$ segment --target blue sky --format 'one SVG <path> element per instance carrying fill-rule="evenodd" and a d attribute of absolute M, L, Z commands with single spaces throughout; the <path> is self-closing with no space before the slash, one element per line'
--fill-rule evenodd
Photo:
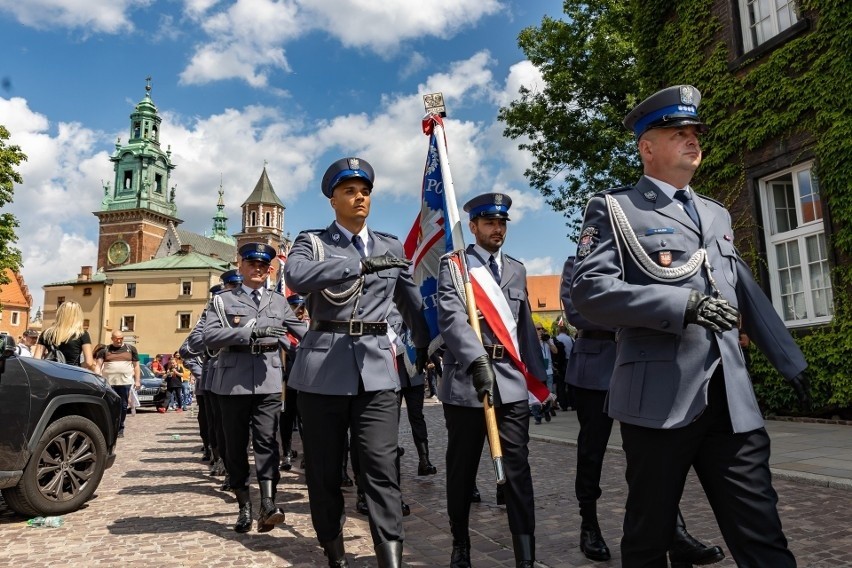
<path fill-rule="evenodd" d="M 117 137 L 127 140 L 130 111 L 144 97 L 145 77 L 152 76 L 152 97 L 163 119 L 161 143 L 171 145 L 179 215 L 186 230 L 209 233 L 221 178 L 231 233 L 239 231 L 239 206 L 255 185 L 265 163 L 274 188 L 286 206 L 285 231 L 295 236 L 300 230 L 326 226 L 333 216 L 318 186 L 326 166 L 339 157 L 354 155 L 370 161 L 377 173 L 370 227 L 404 237 L 416 215 L 428 140 L 420 131 L 423 93 L 443 91 L 450 115 L 446 123 L 450 160 L 459 206 L 481 191 L 503 191 L 515 200 L 505 252 L 526 262 L 530 274 L 556 273 L 575 246 L 566 237 L 565 218 L 550 210 L 538 193 L 529 188 L 522 174 L 532 158 L 503 136 L 496 110 L 516 97 L 519 85 L 540 86 L 540 75 L 517 48 L 517 32 L 546 16 L 561 17 L 561 3 L 542 0 L 398 0 L 366 3 L 357 0 L 0 0 L 0 33 L 4 39 L 4 55 L 0 69 L 0 119 L 29 158 L 19 169 L 24 179 L 10 208 L 22 223 L 18 231 L 24 262 L 23 274 L 39 307 L 44 283 L 75 277 L 81 266 L 96 262 L 97 220 L 91 213 L 99 208 L 104 182 L 114 182 L 109 158 Z"/>

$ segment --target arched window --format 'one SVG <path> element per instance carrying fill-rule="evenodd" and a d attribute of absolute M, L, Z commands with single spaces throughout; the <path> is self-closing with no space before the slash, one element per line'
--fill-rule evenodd
<path fill-rule="evenodd" d="M 253 210 L 250 214 L 250 226 L 256 226 L 257 224 L 257 213 Z"/>
<path fill-rule="evenodd" d="M 271 219 L 271 213 L 269 212 L 268 211 L 265 215 L 265 226 L 270 227 L 272 226 Z"/>

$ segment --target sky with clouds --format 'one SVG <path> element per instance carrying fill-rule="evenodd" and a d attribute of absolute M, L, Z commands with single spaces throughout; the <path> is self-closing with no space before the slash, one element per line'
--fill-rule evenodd
<path fill-rule="evenodd" d="M 183 229 L 210 233 L 221 179 L 231 233 L 239 232 L 239 209 L 265 167 L 276 192 L 285 204 L 285 231 L 294 237 L 300 230 L 327 226 L 334 216 L 318 185 L 327 166 L 338 158 L 354 154 L 375 166 L 376 180 L 370 226 L 405 237 L 416 215 L 428 140 L 421 132 L 422 94 L 443 91 L 450 118 L 445 121 L 450 163 L 459 206 L 478 193 L 497 190 L 513 197 L 512 218 L 505 252 L 524 261 L 530 274 L 558 273 L 566 256 L 575 252 L 562 215 L 551 211 L 537 192 L 530 189 L 522 174 L 532 158 L 502 135 L 503 125 L 496 120 L 498 108 L 514 99 L 520 86 L 535 88 L 542 78 L 517 47 L 516 36 L 523 27 L 539 24 L 543 16 L 560 17 L 560 3 L 542 0 L 452 0 L 372 2 L 341 0 L 0 0 L 0 33 L 4 38 L 4 56 L 0 69 L 0 121 L 29 158 L 18 168 L 24 179 L 8 209 L 17 215 L 25 278 L 38 308 L 43 302 L 42 284 L 76 277 L 81 266 L 96 263 L 98 225 L 92 212 L 99 209 L 105 183 L 115 183 L 110 156 L 117 138 L 127 141 L 132 109 L 145 95 L 145 77 L 152 76 L 152 98 L 162 116 L 161 145 L 170 145 L 176 169 L 170 174 Z"/>

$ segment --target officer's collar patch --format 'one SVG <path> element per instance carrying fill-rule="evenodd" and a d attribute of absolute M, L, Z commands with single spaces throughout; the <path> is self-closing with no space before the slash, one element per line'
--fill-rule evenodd
<path fill-rule="evenodd" d="M 340 234 L 338 233 L 334 233 L 332 236 L 332 240 L 336 243 L 340 240 Z"/>
<path fill-rule="evenodd" d="M 651 202 L 655 202 L 657 198 L 657 194 L 654 190 L 650 190 L 645 192 L 644 191 L 643 195 L 646 200 Z"/>
<path fill-rule="evenodd" d="M 583 258 L 589 255 L 596 247 L 599 241 L 599 230 L 594 226 L 586 226 L 581 233 L 577 249 L 577 258 Z"/>

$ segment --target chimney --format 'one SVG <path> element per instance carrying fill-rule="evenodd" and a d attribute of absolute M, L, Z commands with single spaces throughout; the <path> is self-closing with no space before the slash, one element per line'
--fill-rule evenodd
<path fill-rule="evenodd" d="M 191 244 L 182 244 L 179 250 L 179 254 L 185 255 L 190 253 L 191 251 L 192 253 L 193 248 Z"/>
<path fill-rule="evenodd" d="M 81 266 L 81 271 L 78 275 L 78 281 L 90 281 L 92 273 L 92 266 Z"/>

